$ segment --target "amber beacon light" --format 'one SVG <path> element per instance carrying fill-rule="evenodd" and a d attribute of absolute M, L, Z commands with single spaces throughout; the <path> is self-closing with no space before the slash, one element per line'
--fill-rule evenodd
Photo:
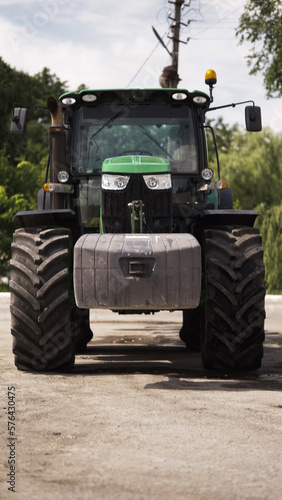
<path fill-rule="evenodd" d="M 210 86 L 212 86 L 216 84 L 217 82 L 217 76 L 215 71 L 211 69 L 212 70 L 208 70 L 205 75 L 205 83 Z"/>
<path fill-rule="evenodd" d="M 211 69 L 207 71 L 205 75 L 205 82 L 208 86 L 209 84 L 210 95 L 210 99 L 212 103 L 213 101 L 213 97 L 212 93 L 213 87 L 217 82 L 217 76 L 215 71 Z"/>

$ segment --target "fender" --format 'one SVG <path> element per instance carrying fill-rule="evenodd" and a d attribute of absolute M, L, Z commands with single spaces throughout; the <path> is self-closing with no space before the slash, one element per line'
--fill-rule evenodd
<path fill-rule="evenodd" d="M 242 225 L 246 226 L 253 227 L 256 219 L 260 215 L 257 211 L 247 210 L 221 209 L 216 210 L 203 210 L 201 217 L 201 224 L 204 227 L 223 225 Z"/>
<path fill-rule="evenodd" d="M 257 211 L 249 210 L 237 210 L 229 208 L 215 209 L 212 204 L 202 203 L 182 203 L 180 204 L 174 204 L 173 209 L 173 216 L 182 218 L 190 221 L 193 226 L 199 226 L 203 228 L 222 225 L 241 225 L 253 227 L 256 219 L 260 215 Z"/>
<path fill-rule="evenodd" d="M 19 227 L 23 228 L 38 227 L 65 227 L 70 228 L 75 242 L 83 234 L 82 227 L 79 223 L 76 214 L 73 210 L 67 209 L 59 209 L 55 210 L 49 209 L 51 210 L 26 211 L 22 212 L 18 212 L 14 215 L 19 225 Z"/>

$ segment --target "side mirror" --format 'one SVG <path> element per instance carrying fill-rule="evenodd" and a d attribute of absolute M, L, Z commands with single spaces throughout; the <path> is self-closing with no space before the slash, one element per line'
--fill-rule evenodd
<path fill-rule="evenodd" d="M 247 131 L 254 132 L 258 132 L 262 130 L 261 112 L 261 108 L 253 105 L 254 106 L 246 106 L 245 109 L 245 117 L 246 127 Z"/>
<path fill-rule="evenodd" d="M 27 112 L 28 112 L 27 108 L 15 107 L 13 110 L 13 116 L 12 116 L 10 132 L 14 134 L 21 134 L 25 132 L 27 120 Z"/>

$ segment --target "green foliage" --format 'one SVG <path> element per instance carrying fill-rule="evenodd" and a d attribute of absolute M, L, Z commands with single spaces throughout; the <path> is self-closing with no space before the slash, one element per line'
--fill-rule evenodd
<path fill-rule="evenodd" d="M 265 212 L 263 218 L 257 219 L 257 227 L 259 227 L 263 239 L 264 253 L 264 259 L 266 270 L 266 276 L 267 292 L 270 294 L 278 294 L 282 292 L 282 267 L 281 262 L 282 240 L 282 204 L 271 207 Z"/>
<path fill-rule="evenodd" d="M 281 202 L 282 182 L 282 134 L 275 135 L 270 129 L 266 129 L 259 133 L 235 133 L 229 149 L 226 153 L 220 153 L 221 177 L 227 181 L 232 189 L 234 200 L 239 200 L 241 209 L 254 209 L 257 205 L 264 203 L 268 208 Z"/>
<path fill-rule="evenodd" d="M 244 11 L 240 19 L 239 26 L 236 34 L 240 37 L 240 43 L 246 41 L 252 44 L 251 52 L 247 59 L 248 63 L 251 67 L 250 74 L 256 74 L 261 71 L 264 76 L 264 82 L 268 97 L 277 97 L 282 96 L 282 75 L 281 71 L 282 63 L 282 12 L 280 0 L 248 0 L 244 8 Z"/>
<path fill-rule="evenodd" d="M 206 125 L 213 127 L 215 132 L 218 151 L 220 153 L 228 153 L 232 145 L 234 134 L 238 132 L 239 128 L 237 124 L 230 126 L 224 122 L 222 117 L 218 117 L 217 121 L 214 119 L 210 119 L 206 120 Z M 215 156 L 214 145 L 211 133 L 207 130 L 207 137 L 209 156 L 209 162 L 215 162 Z"/>
<path fill-rule="evenodd" d="M 20 195 L 15 195 L 11 197 L 8 197 L 6 190 L 3 186 L 0 186 L 0 276 L 6 275 L 7 271 L 7 264 L 10 254 L 10 248 L 12 235 L 15 229 L 15 223 L 13 219 L 14 213 L 19 210 L 22 210 L 22 207 L 26 206 L 25 201 Z"/>
<path fill-rule="evenodd" d="M 42 186 L 44 179 L 44 172 L 43 168 L 39 168 L 26 161 L 22 161 L 15 167 L 9 163 L 8 159 L 2 153 L 0 156 L 0 276 L 6 275 L 8 261 L 10 257 L 10 247 L 13 233 L 16 227 L 16 223 L 14 216 L 16 212 L 36 209 L 36 204 L 38 189 Z"/>
<path fill-rule="evenodd" d="M 6 275 L 10 256 L 10 248 L 12 237 L 16 224 L 14 217 L 15 212 L 36 209 L 37 203 L 37 194 L 44 181 L 46 167 L 48 159 L 48 146 L 49 142 L 48 135 L 44 130 L 50 124 L 50 116 L 47 109 L 35 109 L 35 106 L 46 107 L 47 98 L 51 95 L 57 97 L 66 91 L 66 83 L 61 81 L 46 68 L 34 76 L 30 76 L 23 72 L 13 69 L 0 58 L 0 79 L 1 83 L 0 90 L 1 113 L 0 130 L 0 276 Z M 11 135 L 10 130 L 10 125 L 14 103 L 27 107 L 29 115 L 27 129 L 25 135 Z"/>
<path fill-rule="evenodd" d="M 0 148 L 5 150 L 5 155 L 15 164 L 24 159 L 31 161 L 36 164 L 40 162 L 43 156 L 48 154 L 48 134 L 44 134 L 44 128 L 46 128 L 50 122 L 50 117 L 47 109 L 35 109 L 36 106 L 46 107 L 47 98 L 51 95 L 57 97 L 61 94 L 66 91 L 66 82 L 62 82 L 46 68 L 34 76 L 30 76 L 23 72 L 13 69 L 0 58 L 0 79 L 1 83 L 0 90 L 1 114 L 0 131 Z M 24 107 L 28 107 L 28 122 L 26 134 L 22 136 L 14 135 L 10 134 L 10 126 L 12 110 L 15 103 Z"/>

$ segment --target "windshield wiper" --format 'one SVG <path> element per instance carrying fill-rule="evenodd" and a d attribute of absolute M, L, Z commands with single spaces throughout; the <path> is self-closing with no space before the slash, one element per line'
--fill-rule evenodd
<path fill-rule="evenodd" d="M 172 159 L 173 161 L 173 158 L 164 147 L 160 144 L 159 143 L 154 137 L 150 135 L 148 131 L 142 125 L 138 125 L 138 126 L 149 139 L 159 147 L 162 151 L 166 153 L 166 155 Z"/>
<path fill-rule="evenodd" d="M 124 114 L 123 109 L 119 111 L 114 115 L 106 122 L 90 137 L 89 141 L 90 141 L 107 126 L 109 125 L 119 117 Z"/>

